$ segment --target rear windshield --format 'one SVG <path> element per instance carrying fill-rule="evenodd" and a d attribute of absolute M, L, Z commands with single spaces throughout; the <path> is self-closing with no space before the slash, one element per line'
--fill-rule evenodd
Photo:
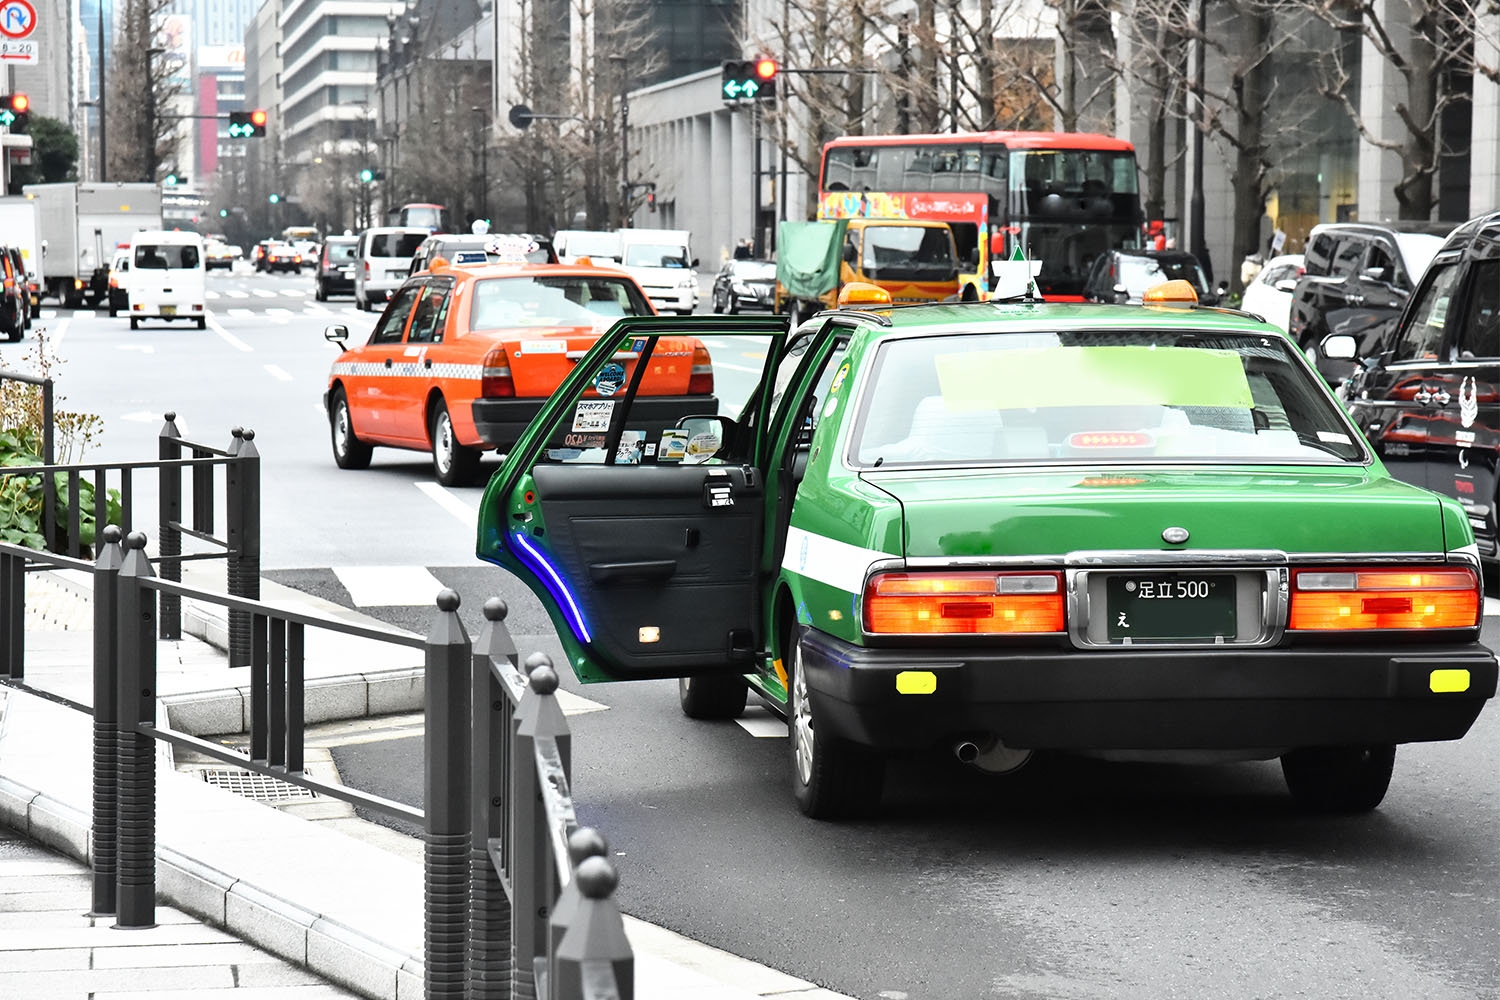
<path fill-rule="evenodd" d="M 942 281 L 957 278 L 957 262 L 950 231 L 944 228 L 912 226 L 876 226 L 864 228 L 861 261 L 861 268 L 865 276 L 873 280 L 917 280 Z"/>
<path fill-rule="evenodd" d="M 429 234 L 425 232 L 394 232 L 371 234 L 369 256 L 393 258 L 411 258 Z"/>
<path fill-rule="evenodd" d="M 1280 337 L 1176 331 L 1086 332 L 938 336 L 887 342 L 880 349 L 870 389 L 866 392 L 850 456 L 864 466 L 1140 462 L 1342 463 L 1363 461 L 1364 451 L 1326 389 Z"/>
<path fill-rule="evenodd" d="M 327 244 L 326 249 L 326 255 L 329 263 L 341 263 L 354 261 L 356 257 L 356 244 L 349 243 L 347 244 Z"/>
<path fill-rule="evenodd" d="M 611 234 L 572 234 L 565 237 L 565 252 L 571 256 L 582 256 L 620 258 L 621 253 L 620 240 Z"/>
<path fill-rule="evenodd" d="M 470 317 L 470 330 L 540 327 L 606 325 L 625 316 L 652 315 L 651 307 L 633 283 L 622 279 L 580 275 L 522 276 L 481 280 L 476 283 Z"/>
<path fill-rule="evenodd" d="M 776 264 L 772 262 L 760 261 L 739 261 L 732 264 L 732 273 L 735 278 L 747 281 L 773 281 L 776 276 Z"/>
<path fill-rule="evenodd" d="M 1196 260 L 1185 258 L 1160 258 L 1130 255 L 1119 255 L 1118 262 L 1119 273 L 1114 284 L 1123 285 L 1131 298 L 1140 299 L 1150 287 L 1168 280 L 1187 280 L 1201 295 L 1207 288 L 1207 280 Z"/>
<path fill-rule="evenodd" d="M 689 268 L 686 247 L 674 244 L 634 244 L 625 248 L 623 264 L 629 266 L 675 268 Z M 577 253 L 570 244 L 570 253 Z"/>
<path fill-rule="evenodd" d="M 177 244 L 142 244 L 134 247 L 134 266 L 139 269 L 188 269 L 200 267 L 200 255 L 197 246 Z"/>

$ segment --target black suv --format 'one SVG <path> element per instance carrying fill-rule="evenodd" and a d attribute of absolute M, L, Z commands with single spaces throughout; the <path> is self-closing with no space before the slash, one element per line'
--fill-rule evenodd
<path fill-rule="evenodd" d="M 1330 383 L 1336 385 L 1353 371 L 1352 363 L 1322 356 L 1316 347 L 1329 334 L 1346 334 L 1357 338 L 1357 357 L 1371 356 L 1405 306 L 1430 261 L 1455 223 L 1400 222 L 1392 223 L 1353 223 L 1320 224 L 1311 230 L 1304 253 L 1304 272 L 1293 291 L 1287 331 Z"/>
<path fill-rule="evenodd" d="M 1466 508 L 1482 555 L 1487 561 L 1497 559 L 1497 464 L 1500 460 L 1500 213 L 1493 213 L 1462 224 L 1441 246 L 1401 314 L 1370 352 L 1360 350 L 1357 340 L 1333 335 L 1324 340 L 1321 353 L 1342 359 L 1363 358 L 1356 372 L 1340 390 L 1352 415 L 1394 476 L 1455 498 Z"/>
<path fill-rule="evenodd" d="M 330 236 L 325 239 L 318 255 L 315 295 L 316 301 L 326 301 L 332 294 L 354 294 L 354 270 L 358 263 L 357 248 L 358 236 Z"/>
<path fill-rule="evenodd" d="M 1200 262 L 1190 252 L 1170 250 L 1112 249 L 1104 252 L 1094 259 L 1082 293 L 1087 300 L 1103 302 L 1141 302 L 1145 291 L 1153 286 L 1169 280 L 1188 280 L 1203 305 L 1218 305 L 1220 295 L 1214 290 L 1210 290 Z"/>

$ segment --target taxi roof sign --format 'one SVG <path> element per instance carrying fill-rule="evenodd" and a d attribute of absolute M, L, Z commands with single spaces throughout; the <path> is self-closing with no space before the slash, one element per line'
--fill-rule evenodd
<path fill-rule="evenodd" d="M 840 291 L 837 302 L 839 308 L 862 305 L 889 305 L 893 302 L 889 291 L 877 285 L 866 282 L 849 282 Z"/>
<path fill-rule="evenodd" d="M 1143 296 L 1143 304 L 1194 305 L 1199 301 L 1197 293 L 1190 282 L 1182 279 L 1174 279 L 1154 285 L 1146 290 Z"/>
<path fill-rule="evenodd" d="M 491 238 L 485 247 L 487 253 L 498 258 L 498 262 L 513 263 L 528 263 L 528 254 L 537 252 L 539 246 L 535 240 L 527 237 L 511 235 L 503 235 Z"/>

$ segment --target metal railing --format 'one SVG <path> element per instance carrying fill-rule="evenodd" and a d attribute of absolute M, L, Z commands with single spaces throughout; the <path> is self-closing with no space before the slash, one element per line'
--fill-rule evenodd
<path fill-rule="evenodd" d="M 424 825 L 424 954 L 426 998 L 561 1000 L 633 1000 L 634 959 L 613 894 L 618 879 L 601 834 L 578 825 L 570 789 L 570 730 L 557 699 L 558 676 L 545 654 L 533 653 L 519 669 L 503 601 L 492 597 L 484 606 L 485 627 L 472 643 L 457 613 L 460 597 L 449 589 L 437 595 L 437 612 L 426 639 L 195 588 L 155 575 L 140 532 L 125 537 L 110 525 L 92 569 L 94 579 L 93 912 L 114 915 L 116 927 L 148 927 L 155 923 L 156 739 L 229 764 Z M 303 772 L 305 631 L 309 627 L 424 650 L 425 810 L 309 777 Z M 250 619 L 250 755 L 155 724 L 158 603 L 170 595 L 239 610 Z M 0 558 L 46 566 L 87 566 L 64 556 L 0 544 Z M 25 595 L 0 574 L 0 623 L 19 622 Z"/>
<path fill-rule="evenodd" d="M 39 377 L 17 372 L 0 370 L 0 382 L 9 381 L 38 386 L 41 390 L 43 415 L 42 438 L 42 458 L 45 465 L 52 465 L 55 461 L 55 426 L 54 381 L 49 377 Z M 44 503 L 44 519 L 47 524 L 55 521 L 55 481 L 49 477 L 43 481 Z"/>
<path fill-rule="evenodd" d="M 0 476 L 42 477 L 45 494 L 41 535 L 48 546 L 76 560 L 93 555 L 102 549 L 101 532 L 108 519 L 108 493 L 112 479 L 120 492 L 120 528 L 128 534 L 136 522 L 135 473 L 156 470 L 158 478 L 159 561 L 164 578 L 180 582 L 182 562 L 209 559 L 226 559 L 228 592 L 236 597 L 258 600 L 260 591 L 260 458 L 253 430 L 233 429 L 227 450 L 183 439 L 175 423 L 176 413 L 167 412 L 159 437 L 159 456 L 155 461 L 55 463 L 51 454 L 50 415 L 46 437 L 44 465 L 0 467 Z M 238 609 L 229 609 L 229 665 L 244 666 L 251 662 L 251 628 L 248 614 Z M 86 474 L 93 477 L 94 552 L 89 552 L 81 540 L 80 484 Z M 174 594 L 162 597 L 160 621 L 162 639 L 179 639 L 182 633 L 180 598 Z M 65 543 L 56 547 L 59 526 L 55 506 L 55 476 L 65 475 L 68 504 Z M 225 467 L 224 537 L 214 536 L 217 514 L 215 469 Z M 189 470 L 192 521 L 184 523 L 183 470 Z M 181 547 L 186 535 L 218 550 L 184 554 Z M 50 413 L 50 383 L 48 379 L 46 403 Z M 35 381 L 26 376 L 14 376 L 20 380 Z M 0 562 L 0 577 L 7 568 Z"/>

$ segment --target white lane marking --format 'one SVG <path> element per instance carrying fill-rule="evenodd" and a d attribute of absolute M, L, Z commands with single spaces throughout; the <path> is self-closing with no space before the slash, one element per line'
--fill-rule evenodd
<path fill-rule="evenodd" d="M 302 313 L 310 315 L 330 315 L 331 311 L 323 306 L 312 303 L 307 303 L 303 308 Z"/>
<path fill-rule="evenodd" d="M 705 346 L 711 349 L 728 349 L 729 345 L 724 340 L 707 339 L 703 339 L 702 342 Z"/>
<path fill-rule="evenodd" d="M 222 326 L 211 312 L 206 319 L 207 325 L 229 345 L 243 352 L 251 352 L 253 349 Z"/>
<path fill-rule="evenodd" d="M 267 364 L 263 366 L 265 370 L 275 378 L 282 381 L 293 381 L 293 376 L 278 366 L 273 364 Z"/>
<path fill-rule="evenodd" d="M 860 593 L 868 567 L 877 560 L 893 558 L 892 554 L 860 547 L 835 539 L 809 532 L 794 526 L 788 529 L 783 569 L 824 583 L 850 593 Z"/>
<path fill-rule="evenodd" d="M 240 318 L 250 317 L 254 315 L 254 311 L 247 308 L 231 308 L 226 310 L 226 314 L 233 317 Z"/>
<path fill-rule="evenodd" d="M 382 606 L 419 606 L 432 605 L 443 586 L 424 566 L 361 566 L 357 567 L 332 567 L 332 571 L 349 593 L 354 604 L 359 607 Z"/>
<path fill-rule="evenodd" d="M 38 316 L 43 319 L 54 319 L 58 315 L 57 310 L 41 310 Z"/>
<path fill-rule="evenodd" d="M 60 347 L 69 328 L 71 317 L 65 317 L 49 328 L 49 348 L 55 351 Z M 44 312 L 39 318 L 48 318 Z"/>
<path fill-rule="evenodd" d="M 609 706 L 596 702 L 560 688 L 555 693 L 559 706 L 565 716 L 570 716 L 608 710 Z"/>
<path fill-rule="evenodd" d="M 1489 597 L 1484 598 L 1483 614 L 1486 616 L 1500 616 L 1500 599 Z"/>
<path fill-rule="evenodd" d="M 414 484 L 417 488 L 472 531 L 477 528 L 478 511 L 463 501 L 457 496 L 437 483 L 428 481 L 419 481 Z"/>
<path fill-rule="evenodd" d="M 346 314 L 357 317 L 367 315 L 355 306 L 348 306 L 343 310 Z"/>
<path fill-rule="evenodd" d="M 277 297 L 275 292 L 267 289 L 254 289 L 254 295 L 263 298 L 271 298 L 273 299 Z"/>
<path fill-rule="evenodd" d="M 763 706 L 750 706 L 735 720 L 740 727 L 752 736 L 759 738 L 785 738 L 789 735 L 786 722 L 776 716 Z"/>
<path fill-rule="evenodd" d="M 266 310 L 266 316 L 271 322 L 284 325 L 288 323 L 292 313 L 288 309 L 272 307 Z"/>
<path fill-rule="evenodd" d="M 305 289 L 282 289 L 281 294 L 285 296 L 296 297 L 303 297 L 307 294 Z"/>
<path fill-rule="evenodd" d="M 713 366 L 717 368 L 724 368 L 730 370 L 758 375 L 762 373 L 763 369 L 733 364 L 716 359 L 712 359 Z"/>
<path fill-rule="evenodd" d="M 124 344 L 120 345 L 116 345 L 118 350 L 127 351 L 136 351 L 148 354 L 153 354 L 155 349 L 153 345 L 143 344 Z"/>
<path fill-rule="evenodd" d="M 246 299 L 250 297 L 250 293 L 243 290 L 235 289 L 231 289 L 226 293 L 230 298 L 241 299 Z"/>
<path fill-rule="evenodd" d="M 220 293 L 214 290 L 207 290 L 205 294 L 207 299 L 211 300 L 220 298 L 221 297 Z"/>

